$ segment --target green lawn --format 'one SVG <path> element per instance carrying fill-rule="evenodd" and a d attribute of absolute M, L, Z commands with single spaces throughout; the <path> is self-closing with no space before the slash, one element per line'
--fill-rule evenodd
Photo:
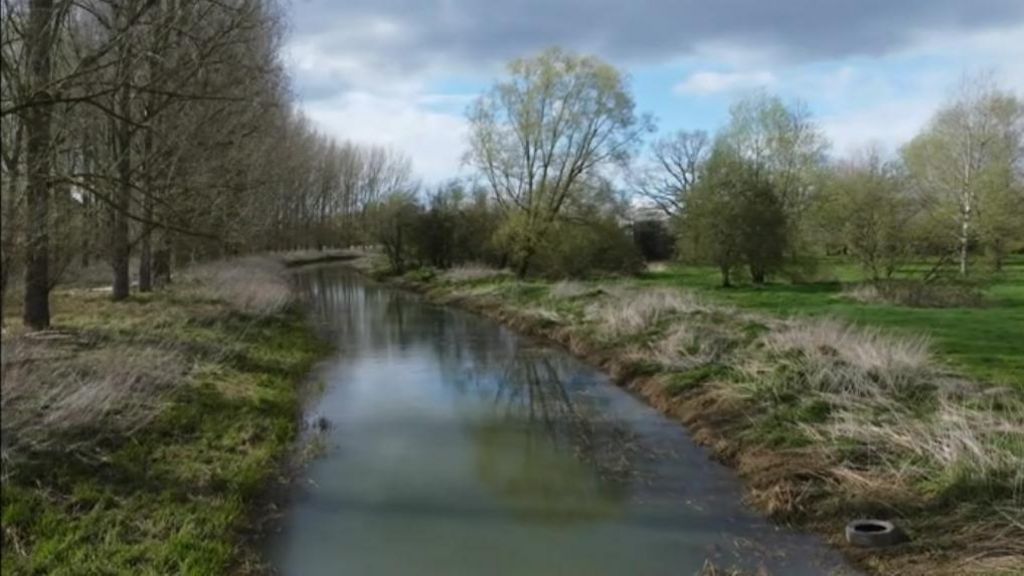
<path fill-rule="evenodd" d="M 709 267 L 672 265 L 663 271 L 646 273 L 641 280 L 641 284 L 666 285 L 694 289 L 718 301 L 784 316 L 796 315 L 829 316 L 861 324 L 878 326 L 893 330 L 927 335 L 939 357 L 956 369 L 989 382 L 1024 387 L 1024 258 L 1017 257 L 1000 274 L 992 276 L 984 291 L 987 302 L 984 308 L 912 308 L 883 304 L 863 304 L 841 297 L 842 283 L 860 280 L 860 274 L 856 267 L 838 263 L 831 267 L 838 281 L 803 284 L 776 283 L 763 287 L 742 286 L 726 289 L 720 287 L 717 271 Z"/>

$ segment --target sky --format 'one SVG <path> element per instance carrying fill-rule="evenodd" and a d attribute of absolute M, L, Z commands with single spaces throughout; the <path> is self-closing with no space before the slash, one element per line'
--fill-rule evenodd
<path fill-rule="evenodd" d="M 743 94 L 762 89 L 807 106 L 832 144 L 832 155 L 841 156 L 871 144 L 893 152 L 922 128 L 966 75 L 989 74 L 1001 87 L 1024 95 L 1024 0 L 307 0 L 291 0 L 285 59 L 302 110 L 321 131 L 336 138 L 389 146 L 408 154 L 418 175 L 429 184 L 467 173 L 462 163 L 467 125 L 464 112 L 471 101 L 503 75 L 505 62 L 554 46 L 598 56 L 622 69 L 629 76 L 638 111 L 654 115 L 659 135 L 682 129 L 715 130 L 727 122 L 730 103 Z"/>

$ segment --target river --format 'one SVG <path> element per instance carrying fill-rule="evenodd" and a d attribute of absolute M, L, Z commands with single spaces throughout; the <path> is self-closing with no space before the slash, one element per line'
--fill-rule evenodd
<path fill-rule="evenodd" d="M 297 281 L 311 303 L 312 319 L 338 350 L 311 375 L 325 387 L 309 408 L 309 419 L 324 417 L 330 426 L 322 434 L 323 454 L 309 463 L 295 483 L 285 513 L 268 544 L 267 558 L 276 571 L 287 576 L 506 575 L 694 575 L 709 558 L 718 565 L 787 576 L 848 574 L 839 555 L 818 538 L 777 527 L 742 504 L 742 489 L 732 470 L 710 460 L 707 452 L 692 441 L 683 427 L 612 384 L 605 375 L 554 346 L 522 336 L 493 321 L 370 281 L 341 265 L 311 267 L 297 272 Z"/>

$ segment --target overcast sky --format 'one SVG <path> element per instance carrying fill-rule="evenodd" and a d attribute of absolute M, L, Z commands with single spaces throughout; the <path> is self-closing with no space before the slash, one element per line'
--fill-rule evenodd
<path fill-rule="evenodd" d="M 286 58 L 304 111 L 325 132 L 339 138 L 390 145 L 409 154 L 418 173 L 430 183 L 459 174 L 465 129 L 464 111 L 469 101 L 501 75 L 503 62 L 555 45 L 601 56 L 629 73 L 640 111 L 654 114 L 661 133 L 683 128 L 716 130 L 726 119 L 729 102 L 746 91 L 762 88 L 808 104 L 838 154 L 874 142 L 892 149 L 915 134 L 964 73 L 991 71 L 1002 86 L 1024 94 L 1024 0 L 291 0 L 291 27 Z"/>

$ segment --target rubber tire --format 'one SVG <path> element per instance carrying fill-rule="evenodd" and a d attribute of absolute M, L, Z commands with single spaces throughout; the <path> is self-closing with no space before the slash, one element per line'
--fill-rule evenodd
<path fill-rule="evenodd" d="M 860 547 L 882 547 L 898 544 L 906 540 L 905 534 L 891 522 L 881 520 L 864 519 L 852 521 L 848 524 L 845 531 L 847 542 Z M 863 530 L 867 525 L 878 529 L 870 531 Z"/>

